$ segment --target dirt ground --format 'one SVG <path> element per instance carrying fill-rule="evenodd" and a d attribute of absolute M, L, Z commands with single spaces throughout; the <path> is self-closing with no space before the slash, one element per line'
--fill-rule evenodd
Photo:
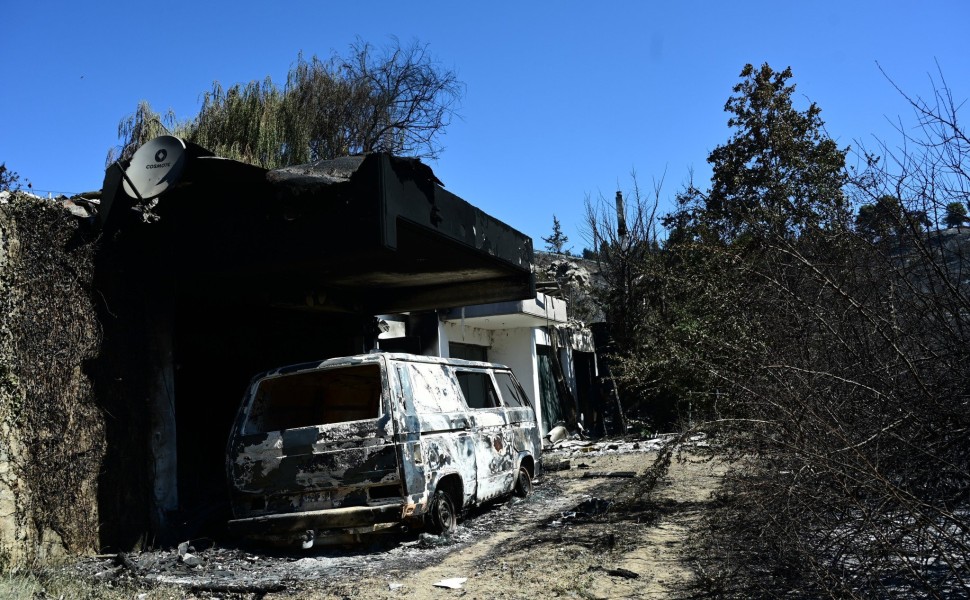
<path fill-rule="evenodd" d="M 160 587 L 185 598 L 342 599 L 464 598 L 468 599 L 519 598 L 672 598 L 690 577 L 689 558 L 682 553 L 687 534 L 719 482 L 725 467 L 688 451 L 673 461 L 670 470 L 645 503 L 629 503 L 639 476 L 655 462 L 657 443 L 578 443 L 546 456 L 545 461 L 569 467 L 544 473 L 536 482 L 533 495 L 524 500 L 516 499 L 470 511 L 450 539 L 412 532 L 397 532 L 379 537 L 367 544 L 348 547 L 319 547 L 300 553 L 272 553 L 265 550 L 211 547 L 189 553 L 197 558 L 188 561 L 175 550 L 127 555 L 123 560 L 91 560 L 75 566 L 85 576 L 115 586 L 120 578 L 152 592 L 141 597 L 159 597 Z M 435 585 L 448 579 L 456 579 L 456 590 Z"/>
<path fill-rule="evenodd" d="M 575 508 L 592 499 L 621 502 L 630 480 L 608 477 L 583 477 L 592 472 L 642 471 L 650 465 L 656 453 L 642 454 L 614 454 L 588 459 L 589 470 L 573 468 L 566 472 L 550 474 L 546 485 L 559 487 L 555 498 L 543 498 L 544 509 L 514 521 L 512 525 L 448 554 L 441 560 L 414 570 L 396 568 L 316 593 L 313 598 L 355 598 L 370 599 L 463 597 L 476 599 L 503 598 L 670 598 L 677 595 L 678 587 L 691 576 L 682 548 L 687 532 L 719 479 L 721 469 L 696 459 L 672 464 L 669 478 L 661 484 L 653 499 L 663 507 L 661 511 L 608 512 L 598 518 L 562 518 L 564 504 Z M 460 591 L 435 588 L 434 583 L 450 578 L 467 578 Z"/>

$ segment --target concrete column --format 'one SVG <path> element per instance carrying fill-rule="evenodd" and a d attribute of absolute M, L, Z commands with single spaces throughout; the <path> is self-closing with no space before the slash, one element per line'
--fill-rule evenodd
<path fill-rule="evenodd" d="M 152 308 L 149 314 L 153 315 L 149 333 L 151 337 L 149 344 L 152 375 L 149 389 L 150 425 L 151 429 L 150 454 L 153 469 L 152 488 L 151 526 L 157 535 L 165 530 L 168 524 L 166 515 L 178 509 L 178 485 L 174 361 L 174 299 L 155 297 L 146 303 Z"/>

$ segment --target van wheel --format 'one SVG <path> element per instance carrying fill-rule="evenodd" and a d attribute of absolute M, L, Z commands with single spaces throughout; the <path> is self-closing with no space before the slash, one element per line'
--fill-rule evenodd
<path fill-rule="evenodd" d="M 435 493 L 432 499 L 427 520 L 427 529 L 432 533 L 436 535 L 446 535 L 452 533 L 456 527 L 457 523 L 457 519 L 453 501 L 448 493 L 443 490 L 439 489 Z"/>
<path fill-rule="evenodd" d="M 527 468 L 522 465 L 519 470 L 513 491 L 514 495 L 521 498 L 527 497 L 532 491 L 532 478 Z"/>

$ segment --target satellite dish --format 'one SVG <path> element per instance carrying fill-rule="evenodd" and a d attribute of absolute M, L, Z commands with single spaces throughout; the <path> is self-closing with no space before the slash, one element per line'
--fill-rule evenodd
<path fill-rule="evenodd" d="M 165 135 L 156 138 L 141 146 L 134 154 L 126 171 L 123 186 L 125 193 L 130 197 L 145 200 L 154 198 L 162 194 L 178 182 L 186 162 L 186 143 L 177 137 Z"/>

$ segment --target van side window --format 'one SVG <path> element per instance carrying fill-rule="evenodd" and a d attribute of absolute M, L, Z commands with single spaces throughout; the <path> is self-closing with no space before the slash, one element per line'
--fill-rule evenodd
<path fill-rule="evenodd" d="M 512 377 L 510 373 L 500 372 L 496 372 L 495 376 L 503 400 L 506 406 L 519 408 L 524 407 L 531 407 L 530 401 L 516 381 Z"/>
<path fill-rule="evenodd" d="M 473 409 L 494 408 L 498 406 L 497 396 L 488 373 L 471 371 L 457 371 L 456 375 L 465 398 L 468 407 Z"/>
<path fill-rule="evenodd" d="M 377 364 L 312 371 L 268 378 L 259 382 L 245 428 L 247 434 L 345 422 L 376 418 L 380 416 L 380 402 L 382 387 L 380 368 Z"/>
<path fill-rule="evenodd" d="M 437 400 L 438 395 L 425 373 L 415 365 L 410 365 L 409 371 L 410 371 L 412 386 L 412 397 L 416 411 L 419 413 L 435 413 L 442 412 Z"/>

